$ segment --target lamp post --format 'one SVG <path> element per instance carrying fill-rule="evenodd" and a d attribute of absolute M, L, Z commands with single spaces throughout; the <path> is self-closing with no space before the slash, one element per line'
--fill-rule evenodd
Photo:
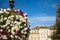
<path fill-rule="evenodd" d="M 9 0 L 9 5 L 10 9 L 13 9 L 14 5 L 15 0 L 14 2 L 14 0 Z"/>

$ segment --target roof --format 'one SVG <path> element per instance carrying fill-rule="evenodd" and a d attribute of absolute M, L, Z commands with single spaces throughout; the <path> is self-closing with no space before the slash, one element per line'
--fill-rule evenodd
<path fill-rule="evenodd" d="M 46 26 L 37 26 L 35 27 L 30 30 L 35 30 L 44 29 L 48 29 L 50 27 Z"/>
<path fill-rule="evenodd" d="M 50 27 L 46 26 L 37 26 L 33 28 L 30 30 L 34 30 L 45 29 L 55 30 L 56 28 L 53 26 Z"/>

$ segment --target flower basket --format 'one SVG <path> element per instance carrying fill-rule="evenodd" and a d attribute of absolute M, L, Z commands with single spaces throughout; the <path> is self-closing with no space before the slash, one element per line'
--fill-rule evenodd
<path fill-rule="evenodd" d="M 4 9 L 0 9 L 0 40 L 28 40 L 25 38 L 27 38 L 30 30 L 29 27 L 28 15 L 24 13 L 20 10 L 16 10 Z"/>

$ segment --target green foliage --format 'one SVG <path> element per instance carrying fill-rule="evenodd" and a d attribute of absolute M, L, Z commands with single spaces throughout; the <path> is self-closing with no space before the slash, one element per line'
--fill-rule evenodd
<path fill-rule="evenodd" d="M 53 35 L 51 35 L 51 39 L 54 40 L 60 40 L 60 8 L 58 8 L 57 13 L 56 19 L 56 23 L 55 30 L 57 30 L 53 32 Z"/>

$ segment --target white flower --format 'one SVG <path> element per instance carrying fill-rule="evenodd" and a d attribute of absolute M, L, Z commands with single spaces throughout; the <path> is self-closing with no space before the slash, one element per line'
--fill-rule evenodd
<path fill-rule="evenodd" d="M 10 22 L 12 21 L 8 20 L 6 21 L 6 25 L 9 24 L 10 24 Z"/>
<path fill-rule="evenodd" d="M 16 31 L 20 29 L 18 28 L 17 28 Z"/>
<path fill-rule="evenodd" d="M 13 27 L 11 29 L 12 31 L 16 29 L 17 28 Z"/>
<path fill-rule="evenodd" d="M 24 34 L 27 34 L 27 32 L 24 32 Z"/>
<path fill-rule="evenodd" d="M 25 22 L 27 21 L 23 18 L 19 19 L 23 22 Z"/>
<path fill-rule="evenodd" d="M 21 33 L 24 33 L 24 30 L 21 30 Z"/>
<path fill-rule="evenodd" d="M 16 9 L 15 12 L 17 11 Z"/>
<path fill-rule="evenodd" d="M 14 23 L 10 23 L 12 24 L 10 25 L 14 27 L 16 25 Z"/>
<path fill-rule="evenodd" d="M 11 23 L 14 23 L 12 20 Z"/>
<path fill-rule="evenodd" d="M 26 13 L 22 14 L 25 16 L 28 14 Z"/>
<path fill-rule="evenodd" d="M 6 12 L 6 9 L 4 9 L 4 12 Z"/>
<path fill-rule="evenodd" d="M 9 16 L 8 19 L 11 19 L 11 16 Z"/>
<path fill-rule="evenodd" d="M 18 11 L 20 11 L 19 8 Z"/>
<path fill-rule="evenodd" d="M 13 31 L 10 32 L 14 35 L 15 35 L 15 32 Z"/>
<path fill-rule="evenodd" d="M 0 15 L 2 13 L 3 15 L 3 11 L 0 11 Z"/>
<path fill-rule="evenodd" d="M 8 19 L 6 18 L 8 17 L 4 17 L 4 20 Z"/>
<path fill-rule="evenodd" d="M 28 19 L 28 17 L 24 17 L 24 19 Z"/>
<path fill-rule="evenodd" d="M 7 26 L 5 25 L 1 26 L 4 28 Z"/>
<path fill-rule="evenodd" d="M 11 17 L 14 17 L 12 14 Z"/>
<path fill-rule="evenodd" d="M 22 28 L 22 26 L 19 26 L 19 28 Z"/>
<path fill-rule="evenodd" d="M 7 10 L 12 10 L 9 8 L 7 8 Z"/>
<path fill-rule="evenodd" d="M 9 24 L 12 26 L 13 26 L 13 24 Z"/>
<path fill-rule="evenodd" d="M 16 31 L 20 29 L 16 26 L 14 26 L 13 28 L 12 26 L 11 32 L 14 36 L 15 32 L 13 31 L 16 30 Z"/>
<path fill-rule="evenodd" d="M 13 17 L 12 19 L 13 16 L 10 16 L 7 18 L 13 20 Z"/>
<path fill-rule="evenodd" d="M 3 18 L 1 18 L 0 21 L 3 22 Z"/>
<path fill-rule="evenodd" d="M 14 26 L 13 28 L 12 26 L 12 31 L 20 29 L 17 27 L 19 26 Z"/>
<path fill-rule="evenodd" d="M 13 22 L 16 23 L 17 23 L 17 21 Z"/>
<path fill-rule="evenodd" d="M 9 27 L 6 28 L 9 29 Z"/>
<path fill-rule="evenodd" d="M 21 39 L 19 36 L 18 39 Z"/>
<path fill-rule="evenodd" d="M 28 28 L 27 27 L 23 30 L 27 30 Z"/>
<path fill-rule="evenodd" d="M 18 35 L 18 39 L 22 39 L 19 37 Z"/>
<path fill-rule="evenodd" d="M 20 23 L 22 22 L 17 22 L 18 25 L 22 24 Z"/>
<path fill-rule="evenodd" d="M 2 31 L 2 29 L 0 29 L 1 33 Z"/>
<path fill-rule="evenodd" d="M 26 26 L 26 24 L 23 25 Z"/>
<path fill-rule="evenodd" d="M 18 15 L 15 16 L 18 17 Z"/>
<path fill-rule="evenodd" d="M 17 28 L 16 26 L 16 31 L 19 30 L 18 26 Z"/>
<path fill-rule="evenodd" d="M 22 18 L 22 16 L 20 15 L 17 16 L 20 18 Z"/>
<path fill-rule="evenodd" d="M 10 19 L 10 16 L 7 18 Z"/>
<path fill-rule="evenodd" d="M 16 19 L 21 19 L 23 17 L 20 15 L 16 15 Z"/>
<path fill-rule="evenodd" d="M 6 34 L 5 36 L 4 34 L 3 39 L 7 39 Z"/>
<path fill-rule="evenodd" d="M 26 22 L 26 20 L 22 20 L 22 22 Z"/>
<path fill-rule="evenodd" d="M 11 30 L 8 30 L 9 33 Z"/>
<path fill-rule="evenodd" d="M 2 25 L 1 28 L 3 28 Z"/>
<path fill-rule="evenodd" d="M 3 15 L 1 15 L 1 18 L 3 18 Z"/>
<path fill-rule="evenodd" d="M 5 13 L 8 14 L 10 13 L 6 11 Z"/>
<path fill-rule="evenodd" d="M 16 19 L 19 19 L 18 15 L 16 15 Z"/>
<path fill-rule="evenodd" d="M 20 32 L 26 34 L 28 33 L 24 30 L 23 30 Z M 25 31 L 25 32 L 24 33 L 24 31 Z"/>
<path fill-rule="evenodd" d="M 18 38 L 18 36 L 15 36 L 15 38 Z"/>
<path fill-rule="evenodd" d="M 15 36 L 11 35 L 9 36 L 12 38 Z"/>
<path fill-rule="evenodd" d="M 14 23 L 14 25 L 15 27 L 20 26 L 16 23 Z"/>
<path fill-rule="evenodd" d="M 16 31 L 20 29 L 19 28 L 18 26 L 14 26 Z"/>

